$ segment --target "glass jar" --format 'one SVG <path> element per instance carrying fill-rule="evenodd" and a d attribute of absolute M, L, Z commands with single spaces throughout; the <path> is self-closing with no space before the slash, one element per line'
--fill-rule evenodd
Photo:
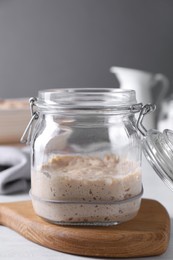
<path fill-rule="evenodd" d="M 137 123 L 135 113 L 140 112 L 142 107 L 141 103 L 137 104 L 135 90 L 105 89 L 54 89 L 50 90 L 39 91 L 38 98 L 32 98 L 30 101 L 31 104 L 32 118 L 26 130 L 22 139 L 31 143 L 31 189 L 30 193 L 34 209 L 36 214 L 49 221 L 54 223 L 66 225 L 109 225 L 116 224 L 130 220 L 136 216 L 140 207 L 141 197 L 143 192 L 141 168 L 141 145 L 139 132 L 136 127 Z"/>

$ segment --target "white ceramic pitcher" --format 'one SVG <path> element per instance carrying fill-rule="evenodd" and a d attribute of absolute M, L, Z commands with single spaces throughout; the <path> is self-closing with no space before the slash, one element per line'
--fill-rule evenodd
<path fill-rule="evenodd" d="M 144 103 L 142 104 L 151 103 L 156 104 L 157 108 L 159 105 L 166 93 L 169 87 L 169 83 L 168 78 L 163 75 L 159 73 L 160 74 L 154 74 L 147 72 L 129 68 L 119 67 L 115 67 L 115 66 L 110 68 L 110 72 L 114 73 L 120 84 L 120 88 L 125 89 L 134 89 L 136 92 L 137 101 Z M 156 117 L 155 113 L 151 113 L 150 115 L 145 118 L 145 124 L 146 128 L 150 129 L 151 128 L 156 128 Z M 156 92 L 158 96 L 154 97 L 152 95 L 152 88 L 157 87 L 161 85 L 161 88 L 159 88 L 159 92 Z"/>

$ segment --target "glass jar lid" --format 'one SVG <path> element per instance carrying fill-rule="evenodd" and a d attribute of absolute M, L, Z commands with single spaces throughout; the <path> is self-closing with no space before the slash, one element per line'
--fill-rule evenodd
<path fill-rule="evenodd" d="M 162 133 L 156 130 L 151 129 L 147 132 L 145 137 L 143 139 L 142 143 L 143 147 L 143 151 L 147 159 L 155 171 L 165 184 L 173 191 L 173 131 L 166 129 Z"/>
<path fill-rule="evenodd" d="M 143 124 L 143 120 L 146 114 L 147 114 L 154 111 L 156 107 L 154 107 L 156 106 L 151 104 L 147 104 L 142 107 L 142 108 L 140 112 L 139 117 L 137 121 L 137 128 L 139 132 L 143 135 L 142 142 L 142 146 L 144 154 L 146 158 L 153 168 L 158 175 L 167 186 L 173 191 L 173 131 L 166 129 L 162 133 L 157 130 L 153 129 L 151 129 L 147 131 Z"/>

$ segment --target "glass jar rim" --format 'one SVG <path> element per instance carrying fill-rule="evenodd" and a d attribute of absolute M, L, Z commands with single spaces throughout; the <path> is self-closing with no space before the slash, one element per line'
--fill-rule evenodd
<path fill-rule="evenodd" d="M 118 110 L 129 111 L 130 108 L 137 103 L 135 90 L 128 90 L 116 88 L 59 88 L 55 89 L 50 89 L 40 90 L 38 93 L 38 97 L 36 102 L 36 106 L 40 109 L 46 109 L 53 110 L 51 109 L 60 110 L 71 110 L 90 111 L 94 110 L 105 111 L 114 111 Z"/>

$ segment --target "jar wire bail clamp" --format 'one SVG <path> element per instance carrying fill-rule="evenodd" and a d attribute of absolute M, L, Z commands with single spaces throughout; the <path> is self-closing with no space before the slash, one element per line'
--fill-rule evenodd
<path fill-rule="evenodd" d="M 36 107 L 35 102 L 38 100 L 34 97 L 31 97 L 29 100 L 30 105 L 31 117 L 31 118 L 22 136 L 20 140 L 21 143 L 30 144 L 32 131 L 33 127 L 33 122 L 39 118 L 39 116 L 38 112 L 34 110 L 35 105 Z"/>
<path fill-rule="evenodd" d="M 144 126 L 143 124 L 143 120 L 145 116 L 146 115 L 150 113 L 155 111 L 156 107 L 156 105 L 151 104 L 147 104 L 145 105 L 141 108 L 141 109 L 137 122 L 137 128 L 141 134 L 145 137 L 147 132 L 147 130 Z"/>

